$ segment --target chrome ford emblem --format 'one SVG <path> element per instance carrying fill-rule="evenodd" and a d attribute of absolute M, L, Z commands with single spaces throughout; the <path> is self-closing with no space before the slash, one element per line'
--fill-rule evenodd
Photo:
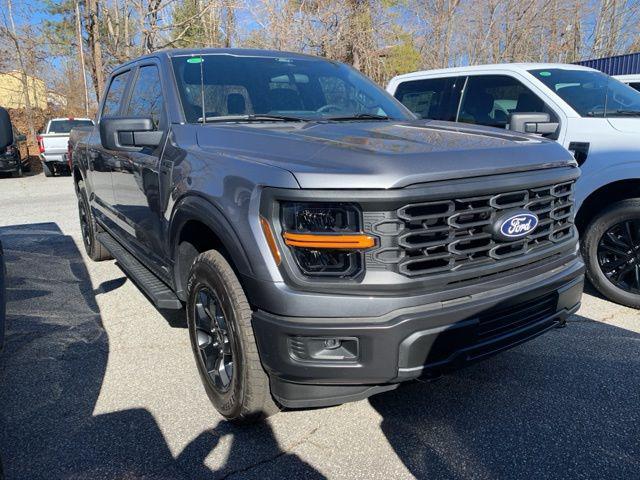
<path fill-rule="evenodd" d="M 538 216 L 526 210 L 508 212 L 498 218 L 494 226 L 494 235 L 497 239 L 504 240 L 513 240 L 522 238 L 533 232 L 537 226 L 539 222 Z"/>

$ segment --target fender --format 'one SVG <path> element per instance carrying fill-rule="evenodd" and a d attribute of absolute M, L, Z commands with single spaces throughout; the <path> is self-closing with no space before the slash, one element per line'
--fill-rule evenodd
<path fill-rule="evenodd" d="M 583 173 L 577 182 L 575 196 L 576 212 L 580 209 L 585 200 L 589 198 L 593 193 L 608 185 L 619 181 L 636 180 L 640 181 L 639 171 L 640 165 L 640 161 L 629 161 L 624 163 L 617 163 L 598 170 L 586 168 L 584 165 L 581 169 Z"/>
<path fill-rule="evenodd" d="M 253 272 L 245 250 L 238 236 L 230 223 L 222 212 L 216 205 L 197 195 L 192 194 L 184 197 L 178 201 L 173 210 L 169 227 L 169 250 L 172 262 L 175 266 L 177 243 L 181 230 L 188 221 L 198 221 L 207 226 L 218 238 L 229 254 L 236 268 L 241 274 L 252 276 Z M 177 275 L 177 269 L 173 268 L 174 279 L 177 291 L 182 289 Z"/>

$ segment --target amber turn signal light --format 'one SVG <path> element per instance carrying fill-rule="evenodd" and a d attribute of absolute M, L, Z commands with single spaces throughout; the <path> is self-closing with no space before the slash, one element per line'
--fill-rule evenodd
<path fill-rule="evenodd" d="M 274 237 L 270 226 L 268 222 L 264 217 L 260 217 L 260 223 L 267 242 L 269 248 L 275 261 L 276 265 L 280 265 L 281 261 L 281 256 Z"/>
<path fill-rule="evenodd" d="M 286 232 L 283 234 L 286 246 L 321 249 L 363 250 L 375 246 L 375 240 L 372 236 L 361 234 L 349 234 L 345 235 L 335 234 L 326 234 L 322 235 L 314 234 L 302 234 Z"/>

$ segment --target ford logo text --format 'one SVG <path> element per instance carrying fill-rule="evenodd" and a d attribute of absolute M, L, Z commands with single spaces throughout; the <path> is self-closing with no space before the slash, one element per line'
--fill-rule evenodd
<path fill-rule="evenodd" d="M 506 217 L 498 220 L 495 231 L 496 235 L 499 239 L 506 240 L 523 238 L 534 231 L 539 222 L 538 217 L 534 214 L 527 211 L 523 211 L 519 212 L 514 212 Z"/>

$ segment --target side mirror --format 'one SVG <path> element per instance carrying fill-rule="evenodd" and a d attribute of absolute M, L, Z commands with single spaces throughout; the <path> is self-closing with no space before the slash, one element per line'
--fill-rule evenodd
<path fill-rule="evenodd" d="M 0 149 L 4 149 L 9 146 L 13 144 L 13 130 L 9 114 L 4 108 L 0 107 Z"/>
<path fill-rule="evenodd" d="M 551 122 L 549 113 L 512 113 L 509 117 L 509 130 L 523 133 L 542 134 L 542 135 L 555 133 L 559 125 L 557 122 Z"/>
<path fill-rule="evenodd" d="M 99 127 L 101 142 L 103 147 L 108 150 L 123 151 L 138 151 L 144 147 L 155 147 L 159 145 L 162 139 L 164 132 L 155 130 L 153 119 L 148 118 L 114 117 L 101 119 Z"/>

